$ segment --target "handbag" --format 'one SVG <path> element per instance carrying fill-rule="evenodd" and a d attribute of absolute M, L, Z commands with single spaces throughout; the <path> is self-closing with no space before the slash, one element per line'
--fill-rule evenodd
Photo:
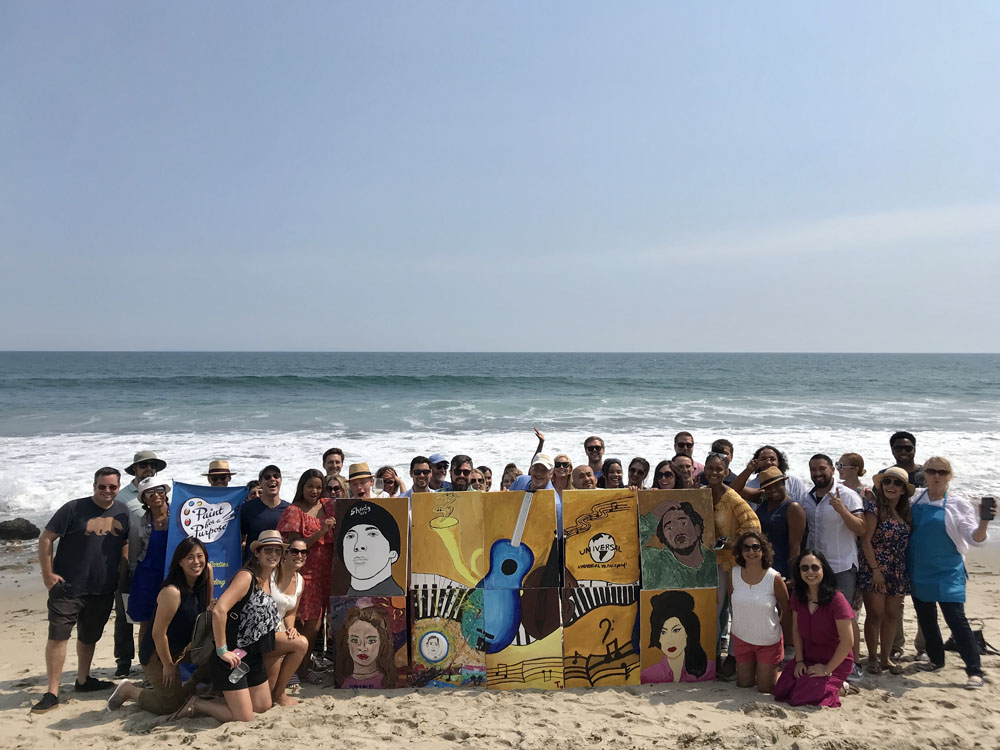
<path fill-rule="evenodd" d="M 985 640 L 983 631 L 984 627 L 984 623 L 981 619 L 969 620 L 970 628 L 974 622 L 979 625 L 978 629 L 972 629 L 974 639 L 979 651 L 979 655 L 1000 655 L 999 651 Z M 944 649 L 951 651 L 958 651 L 953 635 L 944 644 Z"/>
<path fill-rule="evenodd" d="M 198 666 L 206 665 L 210 658 L 215 652 L 215 645 L 211 611 L 206 610 L 198 614 L 195 620 L 189 652 L 189 661 Z"/>

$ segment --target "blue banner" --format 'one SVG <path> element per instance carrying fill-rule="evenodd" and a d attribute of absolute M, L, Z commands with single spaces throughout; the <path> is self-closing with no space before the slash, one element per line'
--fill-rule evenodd
<path fill-rule="evenodd" d="M 174 482 L 173 487 L 165 567 L 169 568 L 177 544 L 186 536 L 196 537 L 205 544 L 214 575 L 214 597 L 218 598 L 242 564 L 240 523 L 239 518 L 240 507 L 247 499 L 248 491 L 246 487 L 208 487 Z"/>

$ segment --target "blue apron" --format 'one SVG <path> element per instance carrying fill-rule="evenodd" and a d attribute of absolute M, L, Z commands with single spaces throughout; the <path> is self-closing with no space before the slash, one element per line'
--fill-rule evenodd
<path fill-rule="evenodd" d="M 908 558 L 912 587 L 912 596 L 924 602 L 964 602 L 966 574 L 963 558 L 946 532 L 945 517 L 946 495 L 941 506 L 919 503 L 912 506 L 913 529 L 909 541 Z"/>

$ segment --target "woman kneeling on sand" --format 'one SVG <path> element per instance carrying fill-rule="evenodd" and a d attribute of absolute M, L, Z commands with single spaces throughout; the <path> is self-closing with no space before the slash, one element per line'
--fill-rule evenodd
<path fill-rule="evenodd" d="M 197 615 L 205 610 L 211 601 L 212 571 L 204 544 L 196 538 L 186 537 L 177 545 L 165 580 L 156 599 L 151 628 L 147 629 L 140 641 L 139 658 L 151 687 L 144 689 L 125 679 L 120 682 L 106 704 L 109 710 L 117 710 L 127 701 L 136 701 L 143 710 L 160 715 L 173 713 L 182 705 L 198 681 L 199 674 L 208 670 L 202 667 L 186 684 L 181 684 L 178 666 L 190 644 Z"/>

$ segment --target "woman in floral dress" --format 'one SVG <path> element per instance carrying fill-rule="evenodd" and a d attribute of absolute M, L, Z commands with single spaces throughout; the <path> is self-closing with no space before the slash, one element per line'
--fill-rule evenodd
<path fill-rule="evenodd" d="M 910 500 L 915 490 L 905 470 L 894 466 L 873 477 L 875 499 L 864 501 L 865 532 L 862 537 L 858 584 L 863 594 L 866 616 L 864 634 L 868 652 L 867 672 L 872 675 L 887 670 L 894 674 L 902 673 L 901 667 L 892 661 L 890 655 L 905 596 L 910 593 L 910 583 L 907 571 L 907 555 L 912 523 Z"/>
<path fill-rule="evenodd" d="M 297 619 L 300 625 L 299 632 L 305 636 L 311 647 L 319 630 L 329 603 L 331 588 L 332 561 L 335 539 L 332 531 L 336 525 L 333 502 L 324 497 L 324 474 L 318 470 L 310 469 L 303 473 L 299 480 L 292 504 L 284 511 L 278 524 L 278 529 L 286 540 L 299 536 L 304 537 L 308 550 L 307 562 L 300 571 L 305 584 L 298 607 Z M 300 679 L 315 680 L 307 675 L 310 663 L 310 652 L 306 652 L 299 668 Z"/>

